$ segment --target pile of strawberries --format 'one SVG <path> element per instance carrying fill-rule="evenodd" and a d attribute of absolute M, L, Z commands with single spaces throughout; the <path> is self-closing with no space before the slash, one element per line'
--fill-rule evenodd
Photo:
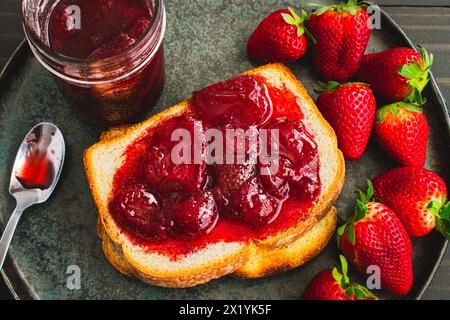
<path fill-rule="evenodd" d="M 357 160 L 362 156 L 373 131 L 378 144 L 401 166 L 380 175 L 368 183 L 368 192 L 358 191 L 354 215 L 338 229 L 338 245 L 344 256 L 340 257 L 342 267 L 323 271 L 310 282 L 304 294 L 305 299 L 331 299 L 335 300 L 376 299 L 364 286 L 351 283 L 347 275 L 347 260 L 366 277 L 369 268 L 377 267 L 380 272 L 381 288 L 401 296 L 409 292 L 413 284 L 412 247 L 410 237 L 421 237 L 436 229 L 450 239 L 450 204 L 447 200 L 447 190 L 444 181 L 435 173 L 423 168 L 426 158 L 429 126 L 421 107 L 427 102 L 421 95 L 429 80 L 429 71 L 434 57 L 421 47 L 419 52 L 410 48 L 400 47 L 372 54 L 365 54 L 371 33 L 365 4 L 356 0 L 348 0 L 348 2 L 326 6 L 313 11 L 308 20 L 308 14 L 302 9 L 300 15 L 292 8 L 275 11 L 263 20 L 248 41 L 247 50 L 250 57 L 261 62 L 292 62 L 302 58 L 310 44 L 314 67 L 325 82 L 321 82 L 316 103 L 322 114 L 335 130 L 340 148 L 347 160 Z"/>

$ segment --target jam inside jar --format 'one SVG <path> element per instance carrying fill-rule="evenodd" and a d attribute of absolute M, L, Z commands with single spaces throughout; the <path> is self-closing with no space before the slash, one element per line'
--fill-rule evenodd
<path fill-rule="evenodd" d="M 134 121 L 151 109 L 162 93 L 165 78 L 163 38 L 165 29 L 165 12 L 163 0 L 72 0 L 40 1 L 24 0 L 22 6 L 24 26 L 28 41 L 37 59 L 54 74 L 58 86 L 66 99 L 81 117 L 94 124 L 104 126 L 116 125 Z"/>

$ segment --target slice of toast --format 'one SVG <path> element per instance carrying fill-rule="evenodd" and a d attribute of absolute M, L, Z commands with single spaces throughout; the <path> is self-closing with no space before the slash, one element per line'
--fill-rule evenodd
<path fill-rule="evenodd" d="M 336 210 L 332 206 L 341 191 L 345 174 L 345 165 L 342 153 L 338 150 L 336 135 L 331 127 L 322 116 L 304 88 L 287 67 L 280 64 L 270 64 L 249 71 L 244 74 L 263 76 L 270 85 L 281 88 L 283 85 L 296 96 L 304 116 L 303 121 L 312 129 L 318 148 L 320 163 L 321 192 L 307 219 L 288 229 L 263 239 L 246 242 L 220 242 L 209 244 L 205 247 L 175 260 L 156 252 L 150 252 L 144 247 L 134 244 L 114 221 L 108 209 L 108 204 L 112 196 L 111 191 L 115 172 L 122 165 L 126 148 L 135 140 L 165 120 L 184 114 L 192 109 L 191 100 L 184 101 L 162 112 L 139 124 L 126 127 L 114 128 L 103 134 L 100 141 L 85 151 L 84 160 L 87 176 L 94 199 L 99 211 L 98 232 L 103 242 L 103 249 L 108 259 L 118 270 L 127 275 L 136 277 L 148 283 L 168 287 L 190 287 L 229 274 L 250 278 L 260 277 L 299 266 L 318 254 L 325 246 L 333 233 L 336 225 Z"/>

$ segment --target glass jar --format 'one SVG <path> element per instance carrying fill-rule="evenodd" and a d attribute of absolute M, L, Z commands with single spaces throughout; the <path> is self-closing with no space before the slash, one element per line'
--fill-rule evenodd
<path fill-rule="evenodd" d="M 52 45 L 52 36 L 51 32 L 52 16 L 61 1 L 68 2 L 64 0 L 23 0 L 22 5 L 23 22 L 25 33 L 33 53 L 43 66 L 52 73 L 61 91 L 66 99 L 82 117 L 92 123 L 103 126 L 117 125 L 135 120 L 150 110 L 157 101 L 163 90 L 165 77 L 163 40 L 166 22 L 166 14 L 163 0 L 144 0 L 149 9 L 149 23 L 142 35 L 132 44 L 119 52 L 114 45 L 114 41 L 118 42 L 128 38 L 129 34 L 118 34 L 116 39 L 103 46 L 103 51 L 110 50 L 107 54 L 96 58 L 80 56 L 74 57 L 55 49 Z M 65 7 L 65 10 L 69 9 L 80 16 L 72 17 L 71 24 L 67 28 L 83 27 L 83 12 L 77 4 L 84 9 L 89 4 L 84 0 L 72 0 L 75 6 Z M 113 32 L 110 26 L 114 26 L 118 18 L 128 17 L 127 13 L 118 11 L 115 15 L 98 11 L 105 34 Z M 114 0 L 90 0 L 89 9 L 86 13 L 91 15 L 101 8 L 94 3 L 97 1 L 102 5 L 115 6 L 130 0 L 112 1 Z M 97 36 L 86 34 L 85 42 L 81 42 L 78 46 L 88 46 L 99 39 L 98 32 L 104 32 L 99 29 L 91 28 L 97 32 Z M 135 4 L 127 2 L 131 6 Z"/>

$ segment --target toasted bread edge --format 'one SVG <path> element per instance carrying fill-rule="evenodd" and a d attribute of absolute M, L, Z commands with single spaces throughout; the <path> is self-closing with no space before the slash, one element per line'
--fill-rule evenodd
<path fill-rule="evenodd" d="M 230 257 L 222 262 L 220 267 L 216 266 L 209 266 L 198 273 L 187 272 L 183 275 L 162 277 L 157 277 L 147 274 L 141 272 L 128 263 L 120 247 L 115 244 L 108 236 L 102 227 L 100 221 L 98 232 L 101 239 L 104 253 L 110 263 L 118 270 L 125 275 L 137 278 L 147 283 L 160 286 L 174 288 L 184 288 L 202 284 L 229 274 L 244 278 L 257 278 L 272 275 L 281 272 L 293 269 L 307 262 L 321 252 L 327 244 L 334 233 L 337 217 L 336 209 L 333 206 L 328 213 L 314 226 L 299 238 L 288 245 L 277 248 L 246 248 L 252 253 L 248 253 L 248 260 L 244 262 L 241 254 Z"/>

